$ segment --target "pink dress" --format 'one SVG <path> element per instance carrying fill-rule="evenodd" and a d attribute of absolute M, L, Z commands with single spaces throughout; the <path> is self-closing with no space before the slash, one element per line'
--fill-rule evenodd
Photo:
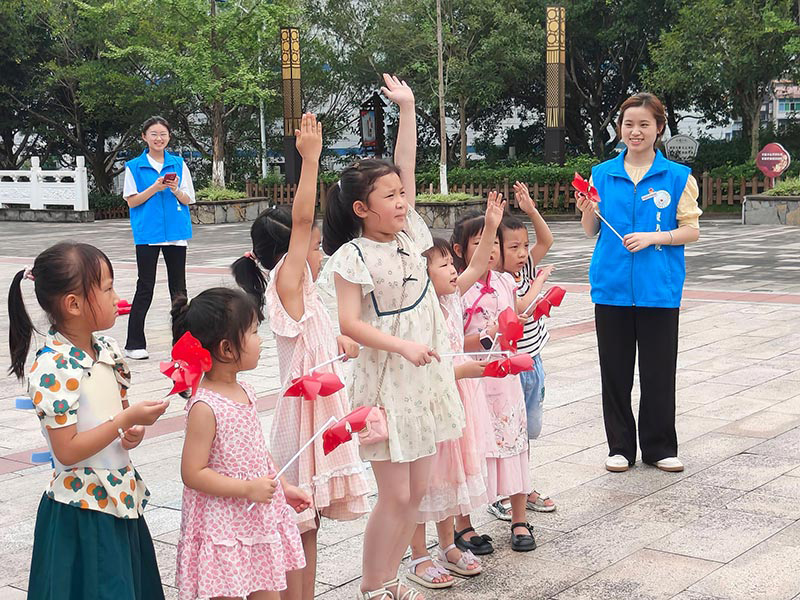
<path fill-rule="evenodd" d="M 244 597 L 258 590 L 282 590 L 286 588 L 286 572 L 305 567 L 305 558 L 299 532 L 294 520 L 294 510 L 287 504 L 282 487 L 279 483 L 270 504 L 258 503 L 248 512 L 249 501 L 244 498 L 216 497 L 185 487 L 183 492 L 181 534 L 177 549 L 177 570 L 176 577 L 180 600 L 224 596 Z M 249 480 L 277 473 L 267 450 L 256 408 L 256 397 L 251 387 L 241 383 L 250 400 L 250 404 L 241 404 L 201 387 L 186 405 L 187 412 L 197 402 L 205 402 L 215 414 L 216 430 L 209 456 L 208 467 L 216 472 L 233 478 Z"/>
<path fill-rule="evenodd" d="M 487 452 L 487 464 L 488 476 L 487 489 L 489 501 L 521 493 L 527 494 L 531 492 L 528 459 L 528 441 L 525 402 L 519 375 L 502 378 L 484 378 L 480 380 L 480 387 L 487 401 L 491 415 L 494 438 Z M 465 335 L 474 334 L 494 323 L 501 312 L 508 307 L 515 307 L 516 295 L 516 283 L 510 274 L 491 271 L 488 287 L 493 289 L 485 294 L 483 282 L 477 282 L 462 296 L 462 306 L 464 311 Z"/>
<path fill-rule="evenodd" d="M 351 410 L 346 391 L 342 390 L 332 395 L 308 401 L 300 397 L 284 397 L 283 393 L 292 379 L 308 373 L 312 367 L 336 356 L 338 352 L 335 331 L 327 310 L 315 288 L 310 269 L 306 268 L 303 284 L 304 315 L 298 322 L 288 315 L 279 298 L 276 287 L 277 275 L 283 264 L 282 259 L 272 272 L 266 292 L 266 304 L 270 327 L 275 334 L 282 388 L 276 408 L 270 438 L 270 446 L 274 460 L 279 467 L 284 465 L 309 438 L 333 416 L 340 420 Z M 314 506 L 296 516 L 301 533 L 315 528 L 316 510 L 326 517 L 338 520 L 353 520 L 368 512 L 370 508 L 367 499 L 369 488 L 356 442 L 343 444 L 326 456 L 323 451 L 323 440 L 321 436 L 286 470 L 287 481 L 302 488 L 313 496 Z M 322 368 L 321 372 L 334 372 L 344 381 L 340 361 Z"/>
<path fill-rule="evenodd" d="M 460 379 L 455 381 L 464 407 L 466 425 L 460 438 L 438 443 L 427 491 L 420 505 L 418 522 L 439 521 L 454 515 L 468 515 L 487 503 L 487 473 L 486 454 L 493 437 L 490 414 L 485 399 L 479 394 L 478 379 Z M 446 320 L 450 342 L 449 352 L 464 352 L 464 340 L 462 311 L 459 293 L 438 297 Z M 470 357 L 453 357 L 454 365 L 463 364 Z"/>

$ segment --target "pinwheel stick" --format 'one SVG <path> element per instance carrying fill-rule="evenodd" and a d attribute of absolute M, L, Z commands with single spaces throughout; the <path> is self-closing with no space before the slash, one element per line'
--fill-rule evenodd
<path fill-rule="evenodd" d="M 528 306 L 521 314 L 525 314 L 526 315 L 537 302 L 544 297 L 544 294 L 539 293 L 534 299 Z"/>
<path fill-rule="evenodd" d="M 483 351 L 481 352 L 468 352 L 446 353 L 438 355 L 441 357 L 447 357 L 470 356 L 475 356 L 498 355 L 507 355 L 511 354 L 507 351 Z"/>
<path fill-rule="evenodd" d="M 328 420 L 295 454 L 278 472 L 274 478 L 277 481 L 285 472 L 314 441 L 316 439 L 321 435 L 331 426 L 335 424 L 337 420 L 335 416 L 331 416 Z M 256 503 L 254 502 L 248 506 L 247 511 L 252 510 Z"/>
<path fill-rule="evenodd" d="M 347 356 L 346 352 L 341 354 L 336 356 L 313 367 L 309 371 L 309 373 L 313 373 L 314 371 L 323 367 L 343 359 Z"/>
<path fill-rule="evenodd" d="M 614 228 L 600 213 L 597 209 L 594 209 L 594 213 L 603 221 L 620 240 L 624 242 L 623 236 L 618 232 Z"/>

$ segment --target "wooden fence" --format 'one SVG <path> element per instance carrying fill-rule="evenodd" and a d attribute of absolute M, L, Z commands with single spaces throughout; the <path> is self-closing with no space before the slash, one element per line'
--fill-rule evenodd
<path fill-rule="evenodd" d="M 701 208 L 705 208 L 722 205 L 740 205 L 745 195 L 756 195 L 772 188 L 775 184 L 767 177 L 754 177 L 750 179 L 713 178 L 707 172 L 698 177 Z M 544 209 L 576 210 L 573 192 L 570 181 L 529 184 L 530 196 Z M 291 204 L 297 186 L 283 183 L 266 185 L 249 181 L 246 185 L 247 197 L 268 197 L 276 204 Z M 511 182 L 504 180 L 497 182 L 488 182 L 477 184 L 455 184 L 450 186 L 450 193 L 465 193 L 483 198 L 492 190 L 501 191 L 514 207 L 518 207 Z M 417 194 L 431 194 L 438 193 L 438 185 L 430 184 L 420 184 L 417 190 Z M 323 205 L 330 184 L 319 181 L 319 196 Z"/>

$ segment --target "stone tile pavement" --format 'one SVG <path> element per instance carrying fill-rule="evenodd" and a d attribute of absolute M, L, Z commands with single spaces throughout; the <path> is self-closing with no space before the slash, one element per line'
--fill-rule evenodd
<path fill-rule="evenodd" d="M 625 474 L 609 474 L 602 468 L 606 450 L 600 403 L 599 371 L 586 272 L 593 242 L 582 236 L 576 223 L 553 223 L 556 243 L 547 260 L 558 266 L 553 280 L 569 289 L 563 306 L 555 310 L 549 325 L 554 334 L 543 355 L 547 381 L 544 430 L 532 446 L 532 476 L 537 489 L 552 496 L 559 508 L 552 514 L 529 513 L 540 547 L 527 555 L 511 553 L 507 524 L 482 513 L 476 518 L 480 531 L 493 535 L 498 551 L 485 560 L 485 573 L 473 580 L 459 580 L 453 589 L 429 594 L 430 598 L 676 599 L 685 600 L 741 599 L 800 600 L 800 234 L 790 227 L 744 227 L 733 221 L 705 221 L 701 241 L 687 249 L 687 286 L 681 315 L 677 426 L 685 473 L 668 474 L 640 464 Z M 29 464 L 30 452 L 44 445 L 34 416 L 13 408 L 14 398 L 24 390 L 14 379 L 0 378 L 0 599 L 25 599 L 36 505 L 50 475 L 49 467 Z M 146 512 L 168 597 L 178 597 L 173 586 L 181 491 L 179 464 L 182 441 L 182 401 L 176 400 L 133 457 L 154 496 Z M 5 291 L 13 274 L 47 245 L 61 238 L 85 239 L 104 249 L 115 264 L 118 293 L 131 301 L 135 282 L 132 241 L 126 220 L 73 225 L 0 223 L 0 285 Z M 349 523 L 325 522 L 320 533 L 319 599 L 353 598 L 360 572 L 363 520 Z M 230 282 L 226 266 L 248 248 L 248 224 L 197 226 L 189 250 L 188 282 L 191 293 Z M 152 360 L 133 363 L 132 401 L 163 396 L 170 387 L 156 365 L 169 351 L 168 294 L 162 265 L 147 328 Z M 274 343 L 265 324 L 263 363 L 246 377 L 261 395 L 262 425 L 268 432 L 278 379 Z M 124 343 L 126 321 L 121 317 L 110 334 Z M 29 309 L 36 308 L 31 288 L 26 289 Z M 7 347 L 3 343 L 0 364 L 8 365 Z M 2 318 L 0 334 L 7 336 L 7 318 Z"/>

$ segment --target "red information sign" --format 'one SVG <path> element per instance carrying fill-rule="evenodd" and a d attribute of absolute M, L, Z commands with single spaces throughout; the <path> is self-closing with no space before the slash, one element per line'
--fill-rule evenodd
<path fill-rule="evenodd" d="M 756 160 L 756 164 L 765 176 L 773 178 L 779 177 L 789 166 L 791 161 L 790 153 L 781 145 L 777 143 L 768 143 L 758 154 Z"/>

